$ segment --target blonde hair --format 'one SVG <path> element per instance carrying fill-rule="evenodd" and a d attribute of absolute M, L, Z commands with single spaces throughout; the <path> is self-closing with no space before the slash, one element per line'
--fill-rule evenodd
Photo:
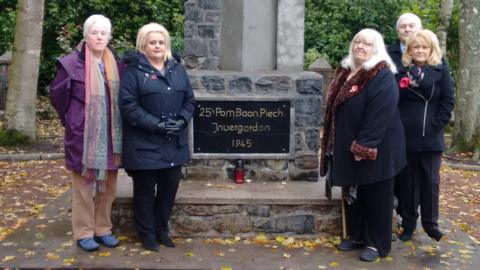
<path fill-rule="evenodd" d="M 157 32 L 162 34 L 165 40 L 166 52 L 165 50 L 164 60 L 167 61 L 167 60 L 172 58 L 171 45 L 170 36 L 166 28 L 163 26 L 157 23 L 150 23 L 141 27 L 138 32 L 136 42 L 136 50 L 140 51 L 141 53 L 145 54 L 145 50 L 144 50 L 147 42 L 148 34 L 153 32 Z"/>
<path fill-rule="evenodd" d="M 90 28 L 94 25 L 105 27 L 108 33 L 108 37 L 110 40 L 111 36 L 111 23 L 109 19 L 103 15 L 98 14 L 94 14 L 87 18 L 85 22 L 84 21 L 83 31 L 83 35 L 85 39 Z"/>
<path fill-rule="evenodd" d="M 413 35 L 407 40 L 405 50 L 402 56 L 402 63 L 405 67 L 409 65 L 414 61 L 410 53 L 414 46 L 418 44 L 425 45 L 431 48 L 431 52 L 430 56 L 427 60 L 427 63 L 432 66 L 439 65 L 442 61 L 442 52 L 440 48 L 438 39 L 436 35 L 431 31 L 426 29 L 419 31 Z"/>
<path fill-rule="evenodd" d="M 373 29 L 366 28 L 360 31 L 355 35 L 350 44 L 349 53 L 347 57 L 342 60 L 341 64 L 344 68 L 348 68 L 353 69 L 357 68 L 353 59 L 353 45 L 358 38 L 362 38 L 373 45 L 373 53 L 371 58 L 362 64 L 362 68 L 366 70 L 370 70 L 381 61 L 385 61 L 392 72 L 394 73 L 398 72 L 396 66 L 391 59 L 387 51 L 382 37 L 380 33 Z"/>

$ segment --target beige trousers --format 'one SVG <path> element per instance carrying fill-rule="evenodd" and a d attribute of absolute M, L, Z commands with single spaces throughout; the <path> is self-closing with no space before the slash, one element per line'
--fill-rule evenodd
<path fill-rule="evenodd" d="M 112 228 L 111 217 L 110 219 L 112 203 L 116 195 L 117 171 L 107 171 L 106 188 L 106 192 L 94 192 L 93 181 L 86 181 L 81 173 L 73 172 L 73 192 L 72 215 L 73 238 L 77 240 L 95 236 L 103 236 L 111 233 Z"/>

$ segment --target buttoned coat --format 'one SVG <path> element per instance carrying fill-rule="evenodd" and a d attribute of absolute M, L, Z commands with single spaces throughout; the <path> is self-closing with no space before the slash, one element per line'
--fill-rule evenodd
<path fill-rule="evenodd" d="M 372 184 L 392 178 L 406 165 L 405 141 L 403 128 L 398 109 L 398 88 L 394 76 L 390 70 L 385 67 L 386 63 L 382 62 L 358 78 L 354 76 L 349 80 L 345 80 L 349 70 L 339 67 L 332 80 L 339 80 L 340 92 L 344 97 L 336 98 L 340 101 L 334 103 L 335 111 L 333 119 L 325 119 L 326 123 L 333 120 L 336 130 L 332 133 L 325 129 L 322 139 L 322 154 L 321 175 L 326 175 L 326 169 L 324 161 L 326 155 L 328 140 L 334 139 L 332 170 L 333 185 L 339 186 Z M 360 161 L 354 160 L 354 153 L 365 158 Z M 332 82 L 331 87 L 336 83 Z"/>
<path fill-rule="evenodd" d="M 138 52 L 129 57 L 129 66 L 124 72 L 120 87 L 119 104 L 123 121 L 124 134 L 123 139 L 123 164 L 126 170 L 148 170 L 169 168 L 185 164 L 190 158 L 188 143 L 188 125 L 180 130 L 177 135 L 160 134 L 156 129 L 158 122 L 181 117 L 188 123 L 194 114 L 195 102 L 194 96 L 188 76 L 184 67 L 174 59 L 169 59 L 165 64 L 165 71 L 164 75 L 150 64 L 144 55 Z"/>

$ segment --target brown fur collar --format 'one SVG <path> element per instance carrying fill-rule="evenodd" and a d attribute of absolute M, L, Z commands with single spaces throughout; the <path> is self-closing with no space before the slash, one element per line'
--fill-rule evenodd
<path fill-rule="evenodd" d="M 323 130 L 323 135 L 321 141 L 321 152 L 320 175 L 325 176 L 327 171 L 326 164 L 326 159 L 327 151 L 333 151 L 334 147 L 336 130 L 335 123 L 335 114 L 339 105 L 363 91 L 368 82 L 369 82 L 383 69 L 388 67 L 385 61 L 381 61 L 370 70 L 361 70 L 348 80 L 347 78 L 351 70 L 341 66 L 337 67 L 327 92 L 327 106 L 324 119 Z"/>

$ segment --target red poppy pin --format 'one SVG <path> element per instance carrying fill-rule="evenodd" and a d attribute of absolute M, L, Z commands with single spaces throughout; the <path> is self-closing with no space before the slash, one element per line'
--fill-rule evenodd
<path fill-rule="evenodd" d="M 353 85 L 349 92 L 357 92 L 358 90 L 358 85 Z"/>
<path fill-rule="evenodd" d="M 157 78 L 156 74 L 152 74 L 151 77 L 152 80 L 156 80 Z"/>
<path fill-rule="evenodd" d="M 410 83 L 410 79 L 408 77 L 404 77 L 402 78 L 401 78 L 399 82 L 399 86 L 401 89 L 405 89 L 405 88 L 409 87 Z"/>

